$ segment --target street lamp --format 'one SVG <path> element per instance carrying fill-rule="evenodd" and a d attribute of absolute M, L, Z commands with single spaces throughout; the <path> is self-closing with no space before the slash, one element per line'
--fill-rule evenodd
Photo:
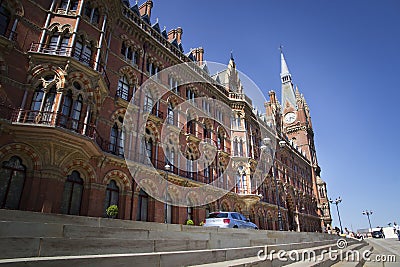
<path fill-rule="evenodd" d="M 278 223 L 279 231 L 283 231 L 283 227 L 282 216 L 280 208 L 280 201 L 278 189 L 278 183 L 277 178 L 275 172 L 274 164 L 272 161 L 272 174 L 274 178 L 275 183 L 276 199 L 277 206 L 278 212 Z M 272 148 L 270 147 L 271 143 L 271 139 L 269 138 L 264 138 L 263 141 L 264 145 L 261 146 L 261 150 L 262 148 L 263 150 L 269 148 L 271 156 L 272 158 Z M 279 143 L 280 147 L 283 148 L 285 144 L 280 142 Z"/>
<path fill-rule="evenodd" d="M 338 216 L 341 230 L 341 234 L 343 234 L 343 232 L 341 220 L 339 211 L 338 204 L 341 203 L 342 200 L 340 196 L 337 198 L 336 199 L 334 202 L 330 197 L 329 201 L 332 205 L 332 203 L 336 205 L 337 209 Z"/>
<path fill-rule="evenodd" d="M 373 213 L 373 211 L 370 211 L 366 210 L 362 212 L 362 214 L 367 216 L 368 218 L 370 230 L 371 232 L 372 230 L 370 219 L 370 215 L 374 214 Z"/>
<path fill-rule="evenodd" d="M 164 223 L 167 223 L 168 217 L 168 185 L 168 173 L 172 167 L 167 163 L 164 168 L 166 172 L 165 171 L 166 178 L 166 182 L 165 195 L 165 199 L 164 216 Z"/>

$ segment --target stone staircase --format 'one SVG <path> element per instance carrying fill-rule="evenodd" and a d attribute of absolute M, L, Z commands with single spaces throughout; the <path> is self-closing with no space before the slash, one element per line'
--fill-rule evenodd
<path fill-rule="evenodd" d="M 301 263 L 291 259 L 284 262 L 277 258 L 277 253 L 273 253 L 273 257 L 264 260 L 256 255 L 269 255 L 272 250 L 299 251 L 306 251 L 313 250 L 318 255 L 324 250 L 336 248 L 337 236 L 318 233 L 307 233 L 238 229 L 226 229 L 146 222 L 128 221 L 112 219 L 65 215 L 9 210 L 0 210 L 0 266 L 179 266 L 294 266 Z M 367 243 L 349 240 L 347 245 L 352 246 L 364 247 Z M 327 264 L 330 259 L 323 259 Z"/>

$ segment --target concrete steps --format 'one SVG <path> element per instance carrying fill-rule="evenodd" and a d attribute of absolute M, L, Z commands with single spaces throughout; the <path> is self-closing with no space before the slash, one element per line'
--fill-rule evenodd
<path fill-rule="evenodd" d="M 366 242 L 362 241 L 350 240 L 346 248 L 338 249 L 336 245 L 331 252 L 326 251 L 322 254 L 323 253 L 317 253 L 315 257 L 310 258 L 310 260 L 301 261 L 291 263 L 286 267 L 327 267 L 334 266 L 338 267 L 343 266 L 363 266 L 364 262 L 366 262 L 362 260 L 362 253 L 366 250 L 372 250 L 372 247 L 368 246 Z M 360 255 L 360 258 L 357 258 L 357 255 Z"/>
<path fill-rule="evenodd" d="M 287 264 L 287 262 L 282 262 L 276 259 L 263 261 L 254 256 L 265 249 L 265 246 L 254 246 L 250 247 L 243 247 L 235 248 L 194 250 L 163 252 L 144 253 L 111 254 L 91 255 L 69 256 L 43 257 L 34 257 L 26 258 L 6 259 L 0 260 L 0 266 L 69 266 L 73 265 L 84 266 L 160 266 L 164 267 L 175 266 L 241 266 L 244 264 L 252 264 L 247 266 L 282 266 Z M 276 245 L 274 249 L 284 249 L 294 245 L 296 247 L 301 245 L 289 244 L 283 245 Z M 326 249 L 334 244 L 317 247 L 321 250 Z M 209 265 L 204 265 L 204 263 L 209 263 Z"/>
<path fill-rule="evenodd" d="M 294 250 L 315 247 L 331 246 L 336 243 L 337 236 L 313 233 L 282 232 L 247 229 L 226 229 L 142 222 L 118 220 L 114 219 L 39 213 L 33 212 L 4 210 L 0 210 L 0 266 L 70 266 L 75 264 L 89 266 L 184 266 L 211 263 L 231 264 L 230 261 L 242 261 L 256 256 L 261 249 Z"/>

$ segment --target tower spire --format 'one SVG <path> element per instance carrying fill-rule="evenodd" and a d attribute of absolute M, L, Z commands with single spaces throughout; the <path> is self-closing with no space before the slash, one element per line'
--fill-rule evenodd
<path fill-rule="evenodd" d="M 281 62 L 281 71 L 280 76 L 281 74 L 282 83 L 287 82 L 291 82 L 291 75 L 288 68 L 284 55 L 282 50 L 282 46 L 280 46 Z M 284 79 L 282 78 L 287 77 Z"/>
<path fill-rule="evenodd" d="M 297 107 L 295 94 L 291 76 L 282 50 L 282 46 L 280 46 L 281 64 L 281 71 L 280 75 L 282 84 L 282 106 L 283 110 L 287 107 L 291 106 L 297 110 Z"/>

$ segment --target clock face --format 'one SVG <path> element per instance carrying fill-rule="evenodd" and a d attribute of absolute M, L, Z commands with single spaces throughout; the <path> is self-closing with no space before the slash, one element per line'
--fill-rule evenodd
<path fill-rule="evenodd" d="M 285 114 L 284 119 L 285 122 L 288 123 L 293 123 L 296 119 L 296 114 L 292 112 L 288 112 L 290 113 Z"/>

